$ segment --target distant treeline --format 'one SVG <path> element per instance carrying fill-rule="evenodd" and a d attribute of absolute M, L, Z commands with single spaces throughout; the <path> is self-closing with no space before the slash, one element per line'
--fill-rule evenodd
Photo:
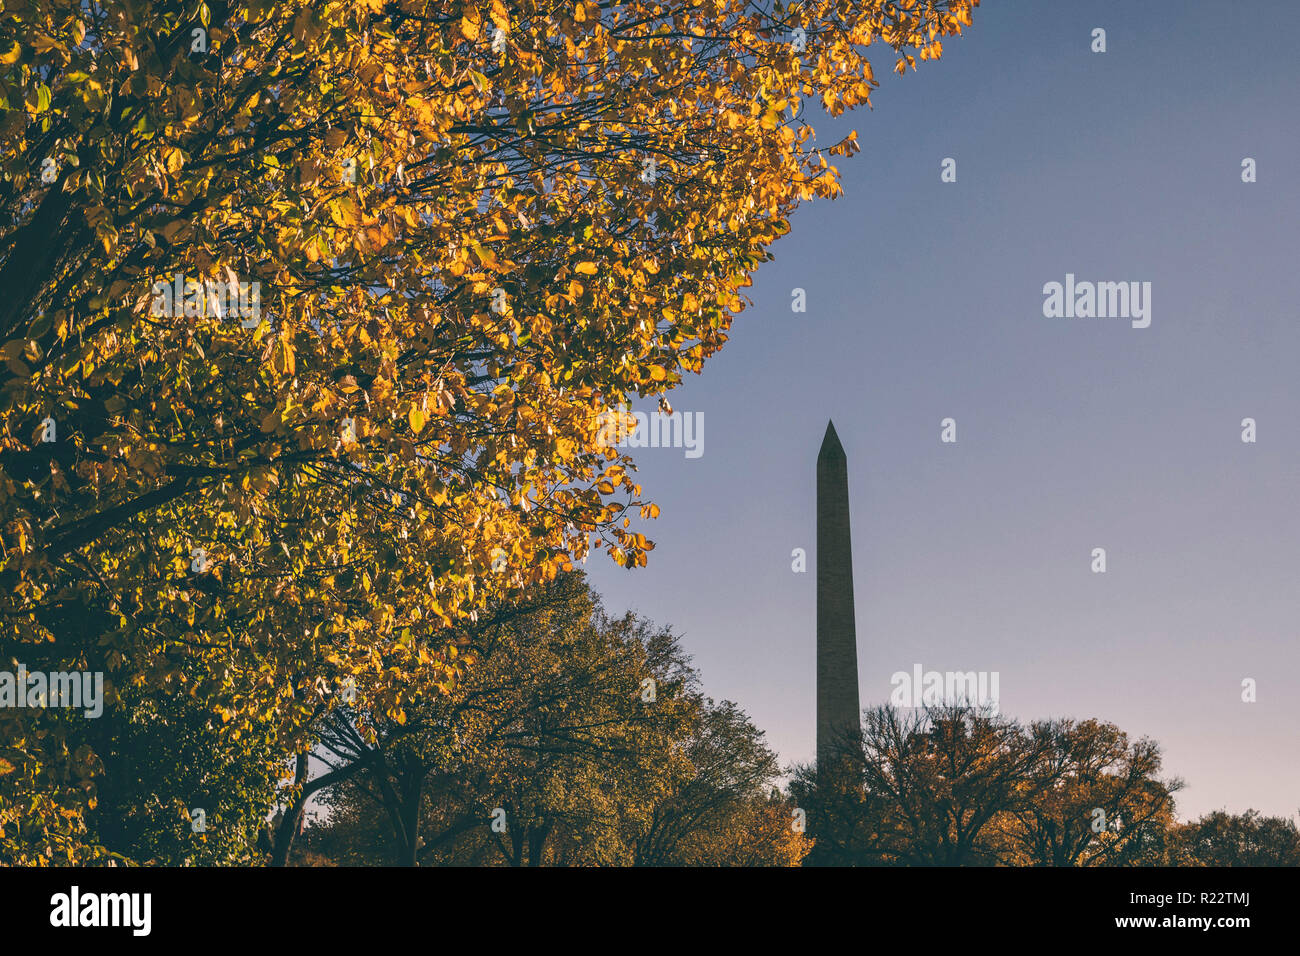
<path fill-rule="evenodd" d="M 96 724 L 105 761 L 99 800 L 88 818 L 94 839 L 125 861 L 162 864 L 331 865 L 683 865 L 721 866 L 868 865 L 1294 865 L 1300 862 L 1300 833 L 1290 820 L 1217 812 L 1185 825 L 1174 818 L 1178 780 L 1162 778 L 1159 747 L 1095 720 L 1023 723 L 970 708 L 878 709 L 865 713 L 860 738 L 846 741 L 834 766 L 782 768 L 759 730 L 735 703 L 708 698 L 675 633 L 633 615 L 607 615 L 582 574 L 574 571 L 532 591 L 525 600 L 494 605 L 458 637 L 469 664 L 456 684 L 392 704 L 368 706 L 365 694 L 341 696 L 315 723 L 311 753 L 274 753 L 275 737 L 234 739 L 203 707 L 168 698 L 105 714 Z"/>

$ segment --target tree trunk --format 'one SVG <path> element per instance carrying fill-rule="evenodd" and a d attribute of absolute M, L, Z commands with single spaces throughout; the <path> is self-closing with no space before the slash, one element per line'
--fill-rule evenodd
<path fill-rule="evenodd" d="M 287 866 L 293 842 L 301 833 L 306 804 L 313 795 L 321 790 L 347 779 L 370 764 L 370 757 L 330 772 L 305 783 L 309 754 L 303 753 L 298 755 L 294 784 L 301 787 L 299 794 L 273 836 L 272 857 L 270 865 L 277 867 Z"/>
<path fill-rule="evenodd" d="M 530 828 L 528 834 L 529 850 L 528 867 L 540 867 L 545 844 L 552 829 L 553 824 L 548 822 L 540 826 Z"/>

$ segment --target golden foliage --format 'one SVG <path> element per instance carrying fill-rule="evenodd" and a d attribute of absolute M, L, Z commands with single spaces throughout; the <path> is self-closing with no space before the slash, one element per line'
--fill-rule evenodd
<path fill-rule="evenodd" d="M 867 102 L 875 82 L 864 48 L 873 42 L 937 57 L 940 39 L 968 25 L 973 0 L 814 0 L 774 14 L 741 0 L 551 4 L 433 0 L 204 3 L 195 8 L 137 0 L 90 7 L 69 0 L 3 0 L 0 21 L 0 334 L 7 372 L 0 398 L 0 659 L 48 668 L 105 670 L 109 686 L 186 695 L 208 707 L 235 740 L 272 717 L 290 742 L 347 677 L 394 716 L 414 697 L 450 687 L 466 662 L 441 635 L 488 601 L 545 581 L 601 545 L 629 568 L 644 563 L 649 542 L 621 521 L 630 507 L 648 513 L 628 466 L 601 438 L 601 415 L 633 396 L 660 396 L 722 346 L 752 273 L 800 200 L 840 193 L 830 156 L 856 150 L 855 136 L 821 149 L 802 113 L 811 98 L 833 115 Z M 80 808 L 93 796 L 92 761 L 73 762 L 77 726 L 2 712 L 1 824 L 20 811 L 37 821 L 0 858 L 76 859 Z M 247 284 L 242 310 L 203 283 Z M 57 440 L 39 440 L 45 418 L 56 422 Z M 793 29 L 806 30 L 806 48 L 794 52 Z"/>

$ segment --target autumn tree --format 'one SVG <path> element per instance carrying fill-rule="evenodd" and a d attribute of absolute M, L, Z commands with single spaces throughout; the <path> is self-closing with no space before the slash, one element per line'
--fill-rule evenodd
<path fill-rule="evenodd" d="M 846 739 L 841 747 L 830 749 L 840 756 L 832 768 L 818 768 L 815 764 L 797 765 L 793 768 L 788 788 L 790 803 L 802 812 L 805 831 L 812 845 L 802 865 L 839 867 L 889 865 L 899 861 L 893 847 L 891 826 L 884 796 L 865 790 L 863 752 Z"/>
<path fill-rule="evenodd" d="M 258 740 L 267 726 L 292 750 L 309 751 L 310 730 L 348 679 L 393 720 L 423 694 L 446 692 L 463 672 L 451 634 L 489 601 L 546 581 L 597 546 L 628 567 L 643 564 L 652 545 L 630 520 L 655 515 L 614 442 L 609 413 L 634 397 L 659 399 L 722 346 L 752 274 L 800 201 L 840 192 L 830 156 L 853 152 L 856 138 L 817 147 L 808 118 L 814 104 L 832 116 L 867 102 L 875 83 L 866 48 L 879 42 L 901 73 L 969 23 L 974 0 L 813 0 L 789 7 L 732 0 L 542 4 L 437 0 L 307 0 L 303 3 L 5 0 L 0 5 L 0 342 L 5 366 L 0 405 L 0 662 L 106 673 L 111 708 L 148 696 L 184 695 L 219 720 L 229 740 Z M 93 859 L 84 823 L 102 765 L 84 727 L 56 713 L 0 712 L 0 861 Z"/>
<path fill-rule="evenodd" d="M 781 771 L 775 754 L 766 746 L 762 734 L 736 704 L 705 699 L 682 745 L 682 761 L 664 762 L 662 788 L 645 809 L 626 824 L 634 865 L 717 865 L 739 866 L 798 865 L 809 850 L 807 843 L 793 825 L 792 806 L 771 784 Z"/>
<path fill-rule="evenodd" d="M 90 836 L 117 860 L 164 865 L 259 865 L 265 857 L 257 842 L 288 770 L 276 726 L 266 722 L 246 737 L 231 740 L 219 718 L 186 697 L 169 695 L 134 699 L 129 689 L 122 705 L 93 723 L 91 741 L 105 768 L 98 778 L 96 805 L 85 815 Z"/>
<path fill-rule="evenodd" d="M 1283 817 L 1267 817 L 1252 809 L 1242 814 L 1231 814 L 1222 810 L 1214 811 L 1177 828 L 1178 843 L 1190 857 L 1191 865 L 1214 866 L 1300 866 L 1300 829 L 1293 820 Z"/>
<path fill-rule="evenodd" d="M 629 801 L 642 801 L 674 760 L 673 745 L 698 707 L 691 671 L 672 631 L 654 628 L 632 616 L 609 620 L 599 607 L 580 573 L 569 573 L 531 591 L 525 605 L 496 608 L 490 619 L 468 629 L 466 649 L 477 661 L 453 690 L 407 707 L 400 722 L 369 711 L 363 702 L 331 712 L 319 738 L 323 761 L 337 780 L 333 802 L 365 801 L 386 819 L 393 863 L 448 862 L 472 853 L 508 865 L 533 865 L 578 851 L 589 862 L 619 862 L 618 824 Z"/>
<path fill-rule="evenodd" d="M 795 828 L 793 812 L 797 809 L 787 796 L 774 788 L 768 796 L 754 795 L 731 804 L 725 817 L 720 817 L 718 829 L 700 828 L 683 848 L 689 851 L 680 856 L 674 865 L 745 867 L 793 867 L 801 865 L 809 854 L 812 844 L 803 831 Z"/>
<path fill-rule="evenodd" d="M 312 730 L 314 753 L 301 752 L 297 755 L 293 785 L 279 794 L 285 809 L 273 838 L 272 863 L 282 866 L 288 861 L 294 838 L 303 823 L 306 806 L 319 794 L 367 772 L 378 785 L 379 800 L 393 825 L 398 844 L 397 859 L 414 863 L 420 806 L 426 801 L 428 780 L 446 754 L 450 714 L 458 713 L 467 692 L 463 685 L 456 685 L 456 700 L 446 699 L 447 686 L 421 698 L 418 706 L 395 714 L 373 706 L 373 702 L 353 684 L 338 698 L 339 706 L 321 712 Z M 531 628 L 534 633 L 566 633 L 586 620 L 594 608 L 578 571 L 537 586 L 509 601 L 494 600 L 471 620 L 456 629 L 448 651 L 459 658 L 493 656 L 503 629 Z"/>
<path fill-rule="evenodd" d="M 1146 738 L 1130 743 L 1127 735 L 1114 725 L 1092 720 L 1063 720 L 1035 725 L 1050 745 L 1025 784 L 1031 799 L 1008 812 L 1003 831 L 1010 844 L 1004 862 L 1043 866 L 1137 865 L 1164 862 L 1166 835 L 1173 826 L 1174 794 L 1183 787 L 1181 780 L 1162 780 L 1160 746 Z"/>
<path fill-rule="evenodd" d="M 1036 721 L 1026 724 L 979 707 L 940 704 L 910 711 L 883 705 L 864 714 L 860 742 L 846 748 L 839 774 L 818 774 L 815 767 L 799 767 L 791 786 L 792 797 L 808 813 L 809 833 L 816 843 L 809 862 L 824 865 L 1154 865 L 1170 862 L 1175 794 L 1182 781 L 1162 779 L 1159 746 L 1147 739 L 1132 742 L 1116 726 L 1093 720 Z"/>
<path fill-rule="evenodd" d="M 1050 746 L 1042 733 L 1026 730 L 1010 718 L 955 704 L 904 712 L 892 707 L 881 707 L 865 715 L 863 734 L 865 789 L 884 798 L 892 833 L 887 845 L 900 862 L 925 865 L 989 864 L 996 860 L 987 838 L 991 823 L 1001 811 L 1013 809 L 1031 796 L 1034 787 L 1046 785 L 1034 775 Z"/>
<path fill-rule="evenodd" d="M 475 629 L 470 644 L 479 659 L 451 693 L 407 709 L 404 724 L 377 724 L 361 709 L 345 724 L 346 711 L 334 711 L 322 736 L 323 759 L 336 779 L 325 795 L 329 822 L 314 828 L 306 845 L 346 861 L 516 865 L 794 865 L 806 851 L 783 798 L 770 796 L 779 768 L 761 733 L 735 704 L 705 698 L 674 633 L 629 615 L 613 619 L 605 615 L 578 574 L 567 574 L 531 594 L 526 609 Z"/>

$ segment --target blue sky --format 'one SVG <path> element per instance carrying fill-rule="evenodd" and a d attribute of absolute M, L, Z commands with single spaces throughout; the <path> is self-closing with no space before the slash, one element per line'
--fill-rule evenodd
<path fill-rule="evenodd" d="M 611 612 L 632 608 L 683 633 L 710 695 L 741 703 L 786 762 L 810 760 L 814 749 L 815 457 L 828 418 L 833 418 L 849 459 L 861 696 L 864 706 L 885 702 L 895 670 L 999 671 L 1003 711 L 1020 718 L 1097 717 L 1162 744 L 1168 773 L 1185 778 L 1181 818 L 1221 807 L 1293 816 L 1300 805 L 1300 375 L 1296 295 L 1300 65 L 1289 36 L 1295 8 L 1287 2 L 984 3 L 964 37 L 946 43 L 943 58 L 897 78 L 888 51 L 877 55 L 875 109 L 816 123 L 823 144 L 856 127 L 864 152 L 839 161 L 846 196 L 803 206 L 756 279 L 726 348 L 671 397 L 676 410 L 705 415 L 705 454 L 695 459 L 668 447 L 634 451 L 646 493 L 663 511 L 645 530 L 658 543 L 647 568 L 625 572 L 597 554 L 586 566 Z M 1078 280 L 1151 282 L 1151 327 L 1137 330 L 1123 319 L 1044 317 L 1043 286 L 1070 273 Z M 940 420 L 957 420 L 957 443 L 940 443 Z M 791 549 L 808 551 L 808 574 L 791 572 Z M 1257 420 L 1257 443 L 1240 441 L 1244 417 Z M 939 181 L 944 158 L 957 160 L 957 182 Z M 1090 570 L 1095 547 L 1107 549 L 1107 573 Z M 1107 53 L 1090 52 L 1095 27 L 1106 29 Z M 1258 182 L 1241 182 L 1244 157 L 1256 160 Z M 1257 702 L 1241 701 L 1242 679 L 1257 680 Z M 791 312 L 793 288 L 806 289 L 807 312 Z"/>

